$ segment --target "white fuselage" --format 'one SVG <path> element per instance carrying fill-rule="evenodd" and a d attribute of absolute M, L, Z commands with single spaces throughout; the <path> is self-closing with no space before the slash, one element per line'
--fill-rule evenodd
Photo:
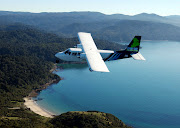
<path fill-rule="evenodd" d="M 70 48 L 62 52 L 57 52 L 59 53 L 55 54 L 56 57 L 62 60 L 67 61 L 78 61 L 76 62 L 86 61 L 86 56 L 81 47 L 77 45 L 77 48 Z M 113 52 L 114 54 L 114 51 L 110 50 L 98 50 L 98 51 L 101 55 L 103 59 L 105 59 L 109 57 Z"/>

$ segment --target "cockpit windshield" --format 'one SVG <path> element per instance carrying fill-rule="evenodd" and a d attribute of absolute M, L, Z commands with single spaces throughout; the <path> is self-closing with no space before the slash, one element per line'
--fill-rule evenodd
<path fill-rule="evenodd" d="M 70 55 L 72 53 L 68 50 L 67 50 L 63 53 L 68 54 Z"/>
<path fill-rule="evenodd" d="M 80 56 L 80 52 L 78 51 L 72 51 L 68 49 L 65 51 L 64 52 L 65 54 L 70 55 L 76 56 Z"/>
<path fill-rule="evenodd" d="M 67 54 L 69 51 L 70 50 L 67 50 L 63 53 Z"/>

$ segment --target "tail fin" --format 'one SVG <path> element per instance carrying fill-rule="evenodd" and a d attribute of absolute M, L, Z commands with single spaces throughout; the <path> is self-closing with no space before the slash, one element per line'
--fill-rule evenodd
<path fill-rule="evenodd" d="M 141 38 L 141 36 L 135 36 L 131 42 L 126 49 L 126 51 L 130 52 L 130 55 L 134 58 L 132 59 L 139 60 L 145 60 L 145 59 L 141 54 L 139 51 L 140 44 Z"/>
<path fill-rule="evenodd" d="M 141 38 L 141 36 L 135 36 L 128 46 L 125 50 L 126 51 L 128 51 L 134 53 L 138 53 L 139 51 L 140 44 Z"/>

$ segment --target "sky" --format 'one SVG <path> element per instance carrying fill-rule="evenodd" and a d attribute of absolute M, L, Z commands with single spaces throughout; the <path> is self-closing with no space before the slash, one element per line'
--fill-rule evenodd
<path fill-rule="evenodd" d="M 154 13 L 162 16 L 173 15 L 180 15 L 180 0 L 0 0 L 0 11 L 12 11 L 29 12 L 33 12 L 37 13 L 42 12 L 61 12 L 82 11 L 86 11 L 101 12 L 105 14 L 119 14 L 134 15 L 142 13 Z"/>

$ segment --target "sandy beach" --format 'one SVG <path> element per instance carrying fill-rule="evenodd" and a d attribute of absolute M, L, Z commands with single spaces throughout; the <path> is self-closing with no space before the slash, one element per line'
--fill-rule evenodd
<path fill-rule="evenodd" d="M 39 114 L 39 115 L 51 118 L 55 117 L 54 116 L 54 114 L 47 111 L 48 110 L 43 109 L 38 105 L 37 104 L 34 100 L 31 99 L 33 98 L 26 97 L 24 98 L 25 102 L 24 104 L 27 108 L 31 108 L 29 109 L 35 113 Z"/>

